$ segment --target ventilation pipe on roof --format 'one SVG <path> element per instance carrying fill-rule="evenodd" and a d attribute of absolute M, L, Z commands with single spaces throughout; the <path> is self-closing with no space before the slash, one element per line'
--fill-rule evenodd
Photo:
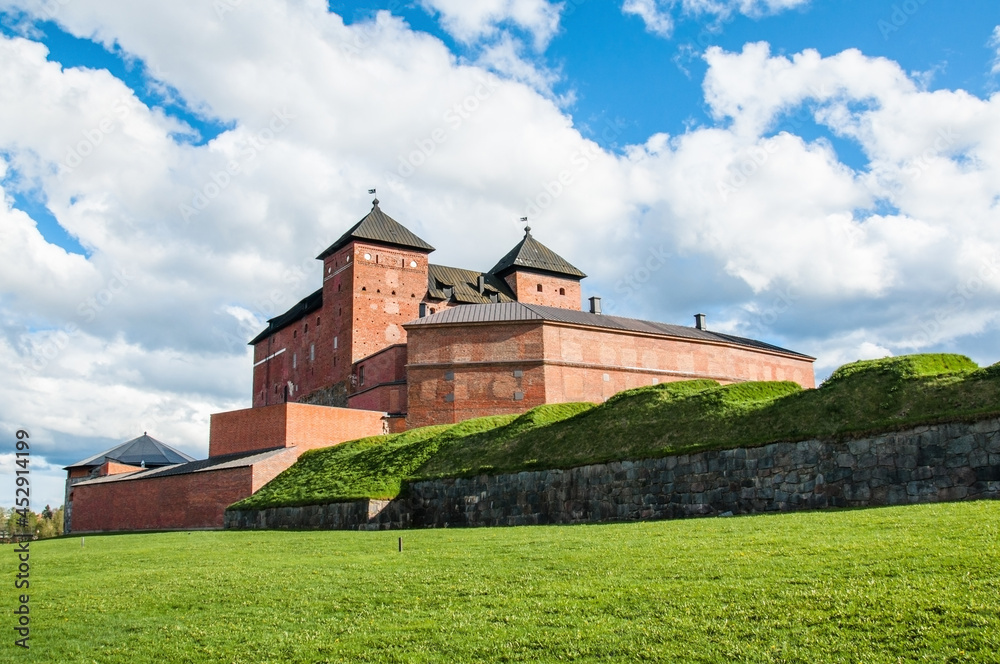
<path fill-rule="evenodd" d="M 419 305 L 419 318 L 422 318 L 427 316 L 427 307 L 426 303 L 421 302 Z"/>
<path fill-rule="evenodd" d="M 484 294 L 485 288 L 485 275 L 479 274 L 477 281 L 477 285 L 478 291 L 480 295 Z"/>
<path fill-rule="evenodd" d="M 699 330 L 707 330 L 706 321 L 706 315 L 700 313 L 694 315 L 695 321 L 695 328 Z"/>
<path fill-rule="evenodd" d="M 593 296 L 589 298 L 590 304 L 590 313 L 600 315 L 602 314 L 601 305 L 601 298 L 597 296 Z"/>

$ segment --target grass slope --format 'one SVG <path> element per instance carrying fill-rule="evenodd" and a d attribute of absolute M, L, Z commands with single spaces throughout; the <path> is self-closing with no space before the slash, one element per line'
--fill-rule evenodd
<path fill-rule="evenodd" d="M 0 661 L 119 664 L 174 662 L 246 664 L 356 662 L 364 664 L 407 662 L 576 662 L 797 663 L 995 662 L 1000 648 L 1000 574 L 1000 501 L 593 526 L 406 531 L 403 553 L 397 552 L 397 532 L 201 532 L 95 537 L 39 541 L 31 544 L 31 652 L 14 648 L 12 635 L 0 646 Z M 0 613 L 13 616 L 15 566 L 6 566 L 9 592 L 0 593 Z"/>
<path fill-rule="evenodd" d="M 558 404 L 538 407 L 521 416 L 511 415 L 478 418 L 453 425 L 443 425 L 421 428 L 399 434 L 371 437 L 304 453 L 298 461 L 255 494 L 233 505 L 231 509 L 259 509 L 265 507 L 292 506 L 348 501 L 363 498 L 392 498 L 398 495 L 403 481 L 414 474 L 420 466 L 437 455 L 449 458 L 452 463 L 463 463 L 466 441 L 476 441 L 485 436 L 503 439 L 575 414 L 590 408 L 593 404 Z"/>
<path fill-rule="evenodd" d="M 804 390 L 792 382 L 751 382 L 721 386 L 710 380 L 686 381 L 639 388 L 620 393 L 601 405 L 574 417 L 503 440 L 477 439 L 465 454 L 502 473 L 534 468 L 565 468 L 614 460 L 647 458 L 719 448 L 752 446 L 777 441 L 793 441 L 863 434 L 933 422 L 971 418 L 1000 413 L 1000 364 L 982 371 L 965 356 L 939 354 L 909 356 L 857 362 L 841 367 L 817 390 Z M 435 455 L 416 473 L 420 477 L 454 476 L 464 473 L 464 466 Z"/>
<path fill-rule="evenodd" d="M 256 494 L 232 507 L 246 509 L 328 503 L 363 498 L 389 498 L 397 496 L 408 480 L 513 472 L 535 469 L 564 468 L 616 460 L 648 458 L 720 448 L 753 446 L 773 442 L 858 435 L 935 422 L 973 418 L 1000 413 L 1000 364 L 981 370 L 965 356 L 939 354 L 909 356 L 857 362 L 840 367 L 818 390 L 804 390 L 793 382 L 750 382 L 721 386 L 712 380 L 695 380 L 660 384 L 621 392 L 597 407 L 592 404 L 559 404 L 540 406 L 519 417 L 509 416 L 481 418 L 450 426 L 429 427 L 395 435 L 370 438 L 304 454 L 299 461 Z"/>

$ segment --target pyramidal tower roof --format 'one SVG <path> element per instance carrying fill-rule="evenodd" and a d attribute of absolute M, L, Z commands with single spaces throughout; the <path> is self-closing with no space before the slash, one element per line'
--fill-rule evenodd
<path fill-rule="evenodd" d="M 525 228 L 524 238 L 490 270 L 490 273 L 501 277 L 520 268 L 553 273 L 578 279 L 588 276 L 531 236 L 531 226 Z"/>
<path fill-rule="evenodd" d="M 353 240 L 365 240 L 400 247 L 415 249 L 428 252 L 433 252 L 435 248 L 417 236 L 401 224 L 384 213 L 379 206 L 379 201 L 376 197 L 373 201 L 373 207 L 369 214 L 364 217 L 321 254 L 317 258 L 321 261 Z"/>
<path fill-rule="evenodd" d="M 110 449 L 65 467 L 64 469 L 99 466 L 109 460 L 125 464 L 138 466 L 144 463 L 146 468 L 165 466 L 194 461 L 195 459 L 149 436 L 144 431 L 144 434 Z"/>

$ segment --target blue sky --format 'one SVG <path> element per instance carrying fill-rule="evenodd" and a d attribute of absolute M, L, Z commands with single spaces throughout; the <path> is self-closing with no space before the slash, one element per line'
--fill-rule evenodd
<path fill-rule="evenodd" d="M 59 503 L 59 467 L 146 431 L 192 454 L 206 453 L 208 415 L 249 404 L 250 366 L 245 343 L 265 321 L 316 288 L 313 256 L 368 210 L 370 187 L 378 187 L 382 208 L 437 247 L 432 261 L 486 270 L 518 240 L 526 213 L 538 238 L 587 272 L 584 296 L 601 295 L 613 313 L 690 325 L 691 313 L 706 312 L 712 328 L 761 339 L 816 356 L 819 379 L 847 360 L 911 352 L 960 351 L 985 364 L 1000 361 L 1000 74 L 1000 6 L 996 2 L 779 0 L 516 0 L 302 3 L 186 0 L 150 7 L 118 0 L 93 3 L 0 0 L 0 233 L 0 358 L 17 376 L 0 394 L 0 429 L 35 427 L 40 459 L 49 461 L 47 501 Z M 651 274 L 643 268 L 650 256 L 665 257 Z M 462 105 L 474 109 L 459 119 L 448 113 Z M 563 172 L 573 184 L 552 189 Z"/>

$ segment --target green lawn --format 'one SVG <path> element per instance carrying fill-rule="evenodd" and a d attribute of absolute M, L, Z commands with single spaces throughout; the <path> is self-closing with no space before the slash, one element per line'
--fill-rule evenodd
<path fill-rule="evenodd" d="M 1000 501 L 593 526 L 375 532 L 204 532 L 89 537 L 34 542 L 31 546 L 32 649 L 29 657 L 13 647 L 10 628 L 0 649 L 2 662 L 87 662 L 136 664 L 147 662 L 545 662 L 570 660 L 596 662 L 996 662 L 1000 644 Z M 0 610 L 10 625 L 14 590 L 7 581 Z M 401 534 L 405 551 L 396 551 Z"/>
<path fill-rule="evenodd" d="M 357 441 L 305 453 L 298 462 L 254 495 L 232 506 L 243 509 L 319 504 L 365 498 L 395 498 L 408 480 L 519 472 L 523 470 L 566 468 L 618 460 L 650 458 L 712 449 L 754 446 L 774 442 L 863 435 L 942 421 L 970 420 L 1000 414 L 1000 364 L 982 369 L 963 355 L 925 354 L 851 363 L 837 370 L 820 388 L 807 390 L 792 382 L 750 382 L 721 386 L 712 380 L 692 380 L 649 386 L 621 392 L 599 406 L 578 403 L 542 405 L 520 416 L 496 416 Z"/>

